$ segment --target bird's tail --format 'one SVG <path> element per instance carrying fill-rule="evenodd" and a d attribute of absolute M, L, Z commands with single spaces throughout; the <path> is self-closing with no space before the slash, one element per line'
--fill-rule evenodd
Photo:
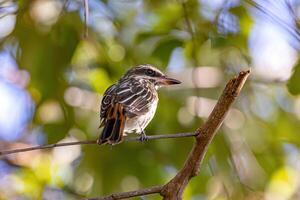
<path fill-rule="evenodd" d="M 106 143 L 111 144 L 117 144 L 121 142 L 122 142 L 122 138 L 126 120 L 125 111 L 122 105 L 118 103 L 117 103 L 109 108 L 107 116 L 106 121 L 104 124 L 104 128 L 100 137 L 98 140 L 98 144 L 102 144 Z"/>

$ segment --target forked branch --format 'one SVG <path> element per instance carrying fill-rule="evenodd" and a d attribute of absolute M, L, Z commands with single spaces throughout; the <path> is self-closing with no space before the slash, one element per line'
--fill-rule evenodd
<path fill-rule="evenodd" d="M 127 192 L 113 194 L 105 197 L 93 198 L 89 200 L 113 200 L 124 199 L 132 197 L 141 196 L 152 194 L 159 194 L 166 200 L 180 200 L 185 189 L 191 178 L 198 174 L 205 154 L 209 145 L 223 121 L 232 104 L 238 96 L 246 80 L 250 73 L 250 70 L 240 72 L 238 76 L 230 80 L 227 84 L 223 92 L 213 110 L 205 123 L 193 133 L 183 133 L 148 136 L 148 140 L 162 139 L 167 138 L 172 138 L 191 137 L 195 135 L 196 141 L 182 169 L 169 182 L 162 186 L 156 186 L 145 189 L 143 189 Z M 61 143 L 18 149 L 0 151 L 0 156 L 34 150 L 41 149 L 47 149 L 57 147 L 75 145 L 96 145 L 98 142 L 94 141 L 85 141 Z M 138 141 L 140 137 L 132 137 L 134 138 L 127 137 L 124 141 Z"/>
<path fill-rule="evenodd" d="M 196 176 L 199 172 L 202 161 L 209 145 L 216 133 L 219 128 L 223 122 L 226 115 L 230 107 L 234 101 L 239 95 L 242 88 L 250 73 L 250 70 L 240 72 L 238 76 L 230 80 L 227 84 L 222 94 L 209 117 L 205 123 L 197 130 L 195 132 L 196 141 L 184 165 L 180 171 L 176 175 L 176 176 L 163 186 L 155 186 L 151 188 L 122 193 L 115 194 L 105 197 L 95 198 L 92 200 L 113 200 L 130 198 L 131 197 L 142 196 L 156 193 L 161 195 L 164 200 L 178 200 L 182 199 L 183 192 L 192 177 Z M 151 193 L 147 193 L 150 189 Z M 156 188 L 153 190 L 151 189 Z"/>
<path fill-rule="evenodd" d="M 230 80 L 227 84 L 222 94 L 214 108 L 212 112 L 205 123 L 196 131 L 196 141 L 182 169 L 177 173 L 175 177 L 168 182 L 162 189 L 161 194 L 165 200 L 169 200 L 182 199 L 182 195 L 186 186 L 192 177 L 196 176 L 199 172 L 202 161 L 209 145 L 216 133 L 219 128 L 223 122 L 226 115 L 230 107 L 239 94 L 246 80 L 250 73 L 250 70 L 240 72 L 238 76 Z"/>

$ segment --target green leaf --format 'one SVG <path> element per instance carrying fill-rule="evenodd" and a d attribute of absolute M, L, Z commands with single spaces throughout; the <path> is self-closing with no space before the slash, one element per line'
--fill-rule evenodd
<path fill-rule="evenodd" d="M 287 84 L 288 89 L 291 94 L 296 95 L 300 94 L 300 62 L 298 62 L 298 64 L 294 67 L 294 71 L 293 74 L 289 80 Z"/>

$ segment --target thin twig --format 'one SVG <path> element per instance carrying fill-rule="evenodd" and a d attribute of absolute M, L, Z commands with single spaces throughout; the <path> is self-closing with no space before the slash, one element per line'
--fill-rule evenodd
<path fill-rule="evenodd" d="M 44 149 L 48 149 L 52 148 L 65 146 L 80 145 L 92 144 L 96 144 L 98 143 L 94 140 L 90 140 L 92 141 L 81 141 L 71 142 L 59 143 L 44 145 L 30 147 L 17 149 L 8 150 L 4 150 L 0 151 L 0 158 L 5 155 L 13 154 L 23 152 L 38 150 Z"/>
<path fill-rule="evenodd" d="M 187 29 L 187 31 L 190 35 L 191 37 L 193 47 L 192 50 L 192 57 L 195 65 L 198 66 L 199 62 L 198 61 L 196 50 L 198 47 L 198 42 L 196 36 L 196 29 L 193 28 L 192 23 L 189 16 L 189 11 L 187 5 L 187 1 L 183 0 L 180 0 L 181 5 L 182 5 L 184 21 L 185 21 Z"/>
<path fill-rule="evenodd" d="M 68 6 L 69 0 L 65 0 L 62 7 L 61 11 L 58 18 L 60 18 L 64 15 L 66 11 Z"/>
<path fill-rule="evenodd" d="M 147 136 L 147 140 L 151 140 L 166 139 L 175 138 L 190 137 L 195 136 L 198 134 L 194 132 L 189 132 L 187 133 L 179 133 L 171 134 L 155 135 Z M 126 140 L 124 141 L 140 141 L 140 137 L 128 137 L 124 139 Z"/>
<path fill-rule="evenodd" d="M 188 13 L 189 13 L 188 10 L 186 3 L 184 0 L 181 0 L 181 6 L 182 4 L 184 18 L 187 28 L 188 31 L 193 39 L 195 39 L 195 35 L 192 25 L 191 21 L 190 21 Z"/>
<path fill-rule="evenodd" d="M 5 155 L 13 154 L 23 152 L 31 151 L 35 150 L 48 149 L 58 147 L 68 146 L 79 145 L 96 145 L 98 141 L 94 140 L 88 140 L 86 141 L 81 141 L 71 142 L 59 143 L 44 145 L 37 146 L 25 148 L 16 149 L 8 150 L 4 150 L 0 151 L 0 158 Z M 189 137 L 196 136 L 196 133 L 178 133 L 174 134 L 154 135 L 147 136 L 147 140 L 154 140 L 163 139 L 176 138 Z M 124 141 L 140 141 L 140 137 L 125 137 Z"/>
<path fill-rule="evenodd" d="M 103 197 L 95 198 L 85 199 L 88 200 L 107 200 L 126 199 L 132 197 L 142 196 L 151 194 L 160 193 L 163 187 L 164 186 L 155 186 L 153 187 L 144 189 L 133 191 L 128 192 L 118 193 Z"/>
<path fill-rule="evenodd" d="M 84 38 L 87 38 L 88 36 L 88 30 L 89 14 L 89 7 L 88 0 L 84 0 Z"/>

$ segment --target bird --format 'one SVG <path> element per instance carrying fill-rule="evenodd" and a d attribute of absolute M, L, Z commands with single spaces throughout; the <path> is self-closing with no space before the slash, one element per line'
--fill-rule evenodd
<path fill-rule="evenodd" d="M 122 142 L 127 133 L 135 133 L 140 134 L 140 141 L 146 141 L 147 137 L 144 130 L 154 116 L 155 114 L 158 102 L 158 95 L 157 90 L 163 86 L 172 85 L 181 83 L 180 81 L 169 77 L 152 65 L 148 64 L 143 64 L 131 68 L 120 78 L 118 82 L 110 86 L 105 92 L 102 99 L 100 109 L 100 127 L 103 127 L 102 132 L 97 141 L 98 145 L 107 144 L 114 145 Z"/>

